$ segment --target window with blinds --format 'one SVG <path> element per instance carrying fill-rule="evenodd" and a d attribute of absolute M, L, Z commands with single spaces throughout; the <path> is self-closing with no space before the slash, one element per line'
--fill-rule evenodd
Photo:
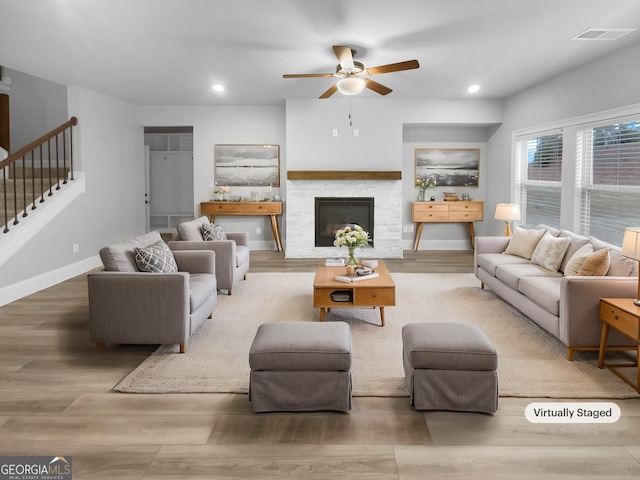
<path fill-rule="evenodd" d="M 542 223 L 554 226 L 560 226 L 560 209 L 561 201 L 563 136 L 561 131 L 555 131 L 536 136 L 523 136 L 516 138 L 516 190 L 518 198 L 517 202 L 521 205 L 522 223 L 534 225 Z"/>
<path fill-rule="evenodd" d="M 604 125 L 593 125 L 578 131 L 577 144 L 577 171 L 580 175 L 579 181 L 580 189 L 580 228 L 582 234 L 591 235 L 608 242 L 621 245 L 625 227 L 640 226 L 640 117 L 637 121 L 629 121 Z"/>

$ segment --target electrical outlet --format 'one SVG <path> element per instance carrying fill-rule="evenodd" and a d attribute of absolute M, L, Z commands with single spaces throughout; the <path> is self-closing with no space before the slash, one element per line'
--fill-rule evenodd
<path fill-rule="evenodd" d="M 262 231 L 263 230 L 259 227 L 257 227 L 256 230 L 256 235 L 261 235 Z"/>
<path fill-rule="evenodd" d="M 413 232 L 413 225 L 411 224 L 407 225 L 404 225 L 403 228 L 403 232 L 405 233 L 409 233 Z"/>
<path fill-rule="evenodd" d="M 73 251 L 74 254 L 78 254 L 80 251 L 80 245 L 77 243 L 72 245 L 74 246 L 72 247 Z"/>

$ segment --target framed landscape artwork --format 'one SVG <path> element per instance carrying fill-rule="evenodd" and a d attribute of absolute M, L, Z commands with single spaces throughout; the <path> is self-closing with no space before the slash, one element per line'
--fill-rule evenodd
<path fill-rule="evenodd" d="M 237 186 L 267 186 L 280 187 L 279 145 L 224 144 L 214 146 L 214 175 L 215 181 L 218 185 Z"/>
<path fill-rule="evenodd" d="M 437 148 L 415 148 L 415 180 L 422 178 L 432 178 L 436 180 L 438 187 L 456 186 L 467 187 L 478 187 L 479 175 L 480 149 Z"/>

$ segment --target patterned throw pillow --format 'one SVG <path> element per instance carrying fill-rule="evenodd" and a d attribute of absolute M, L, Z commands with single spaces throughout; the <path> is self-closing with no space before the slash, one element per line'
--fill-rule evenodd
<path fill-rule="evenodd" d="M 142 272 L 161 273 L 173 273 L 179 271 L 174 256 L 167 244 L 162 241 L 156 243 L 144 248 L 134 247 L 135 260 L 138 267 Z"/>
<path fill-rule="evenodd" d="M 544 267 L 544 268 L 553 272 L 557 272 L 563 260 L 571 239 L 567 237 L 556 237 L 548 232 L 546 232 L 536 247 L 531 258 L 531 263 Z"/>
<path fill-rule="evenodd" d="M 205 241 L 214 241 L 227 240 L 226 234 L 221 226 L 216 224 L 208 224 L 204 223 L 202 227 L 202 236 Z"/>

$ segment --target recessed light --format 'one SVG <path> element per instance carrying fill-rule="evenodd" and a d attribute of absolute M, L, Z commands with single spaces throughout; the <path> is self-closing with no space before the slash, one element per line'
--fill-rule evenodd
<path fill-rule="evenodd" d="M 471 93 L 475 93 L 479 91 L 480 90 L 480 86 L 478 85 L 472 85 L 468 87 L 468 92 Z"/>
<path fill-rule="evenodd" d="M 225 88 L 224 87 L 222 84 L 214 84 L 212 88 L 213 88 L 214 91 L 219 92 L 223 92 Z"/>

